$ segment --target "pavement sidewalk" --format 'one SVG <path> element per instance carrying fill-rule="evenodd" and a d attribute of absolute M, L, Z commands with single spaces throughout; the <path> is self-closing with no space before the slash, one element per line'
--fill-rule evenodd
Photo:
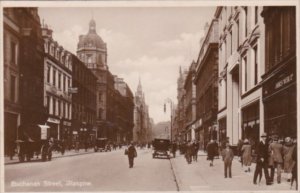
<path fill-rule="evenodd" d="M 56 151 L 52 153 L 52 158 L 60 158 L 65 157 L 76 156 L 81 155 L 94 153 L 94 149 L 93 148 L 89 148 L 86 152 L 85 149 L 80 149 L 79 152 L 75 152 L 75 150 L 65 151 L 64 155 L 63 156 L 60 152 L 56 152 Z M 7 156 L 4 157 L 4 165 L 7 165 L 20 163 L 18 157 L 15 155 L 12 160 Z M 38 160 L 41 160 L 41 156 L 40 154 L 37 160 L 34 155 L 34 159 L 33 157 L 32 161 Z"/>
<path fill-rule="evenodd" d="M 232 164 L 232 178 L 224 178 L 224 164 L 221 158 L 214 160 L 214 166 L 210 168 L 209 164 L 210 162 L 206 160 L 206 153 L 202 151 L 199 151 L 198 155 L 198 161 L 191 164 L 187 163 L 183 155 L 178 155 L 170 160 L 173 168 L 180 191 L 195 191 L 218 190 L 228 191 L 255 190 L 294 190 L 295 192 L 295 182 L 291 189 L 290 182 L 287 182 L 286 174 L 284 172 L 282 175 L 282 182 L 280 185 L 275 182 L 272 186 L 267 186 L 265 182 L 264 173 L 261 182 L 256 185 L 253 184 L 253 177 L 256 163 L 251 164 L 251 172 L 245 172 L 246 167 L 242 167 L 238 157 L 235 157 Z M 275 178 L 276 180 L 276 173 Z"/>

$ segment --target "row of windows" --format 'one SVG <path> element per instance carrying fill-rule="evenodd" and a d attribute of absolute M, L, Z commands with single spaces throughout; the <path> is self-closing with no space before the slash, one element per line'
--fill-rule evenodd
<path fill-rule="evenodd" d="M 52 115 L 67 119 L 71 119 L 71 103 L 66 102 L 55 97 L 47 95 L 47 105 L 49 114 Z"/>
<path fill-rule="evenodd" d="M 249 29 L 254 29 L 258 24 L 261 11 L 262 11 L 262 7 L 254 6 L 256 7 L 225 7 L 221 15 L 220 20 L 220 27 L 224 27 L 231 25 L 227 30 L 228 30 L 226 37 L 223 42 L 221 40 L 221 45 L 219 49 L 220 55 L 220 70 L 224 69 L 229 59 L 234 53 L 239 51 L 243 42 L 247 37 L 253 31 Z M 259 48 L 256 42 L 251 46 L 242 54 L 241 58 L 242 78 L 242 92 L 245 93 L 256 85 L 258 84 L 260 71 L 259 66 Z M 234 18 L 232 16 L 238 13 L 238 16 Z"/>
<path fill-rule="evenodd" d="M 46 79 L 47 77 L 47 83 L 48 83 L 65 92 L 69 91 L 68 90 L 71 86 L 71 77 L 67 75 L 59 69 L 55 67 L 48 63 L 47 64 L 47 74 Z"/>
<path fill-rule="evenodd" d="M 259 15 L 262 9 L 261 7 L 256 6 L 254 7 L 248 7 L 240 8 L 239 15 L 234 19 L 230 17 L 230 21 L 221 18 L 226 18 L 227 12 L 227 8 L 225 7 L 223 12 L 219 19 L 220 23 L 219 28 L 224 30 L 226 26 L 230 25 L 227 30 L 226 37 L 222 43 L 221 41 L 220 51 L 222 54 L 221 61 L 220 61 L 224 68 L 226 61 L 233 53 L 233 52 L 238 50 L 241 44 L 247 37 L 251 31 L 248 29 L 254 29 L 258 22 Z M 229 13 L 230 16 L 234 13 Z M 237 13 L 237 8 L 236 11 Z M 239 22 L 242 21 L 244 22 Z"/>
<path fill-rule="evenodd" d="M 296 50 L 296 23 L 295 19 L 296 11 L 295 7 L 288 7 L 284 8 L 279 8 L 282 10 L 273 13 L 273 16 L 266 16 L 270 18 L 275 18 L 266 23 L 266 49 L 270 51 L 266 53 L 266 69 L 267 71 L 271 69 L 282 61 L 291 53 Z"/>
<path fill-rule="evenodd" d="M 48 53 L 55 58 L 69 69 L 72 70 L 72 66 L 71 57 L 69 53 L 65 51 L 60 49 L 59 47 L 55 47 L 54 44 L 55 43 L 50 43 L 50 46 L 49 44 L 46 40 L 44 45 L 45 47 L 45 52 Z"/>
<path fill-rule="evenodd" d="M 73 118 L 75 119 L 84 121 L 88 123 L 94 123 L 95 121 L 95 113 L 88 112 L 83 109 L 86 109 L 82 106 L 80 105 L 76 105 L 75 103 L 73 111 Z"/>

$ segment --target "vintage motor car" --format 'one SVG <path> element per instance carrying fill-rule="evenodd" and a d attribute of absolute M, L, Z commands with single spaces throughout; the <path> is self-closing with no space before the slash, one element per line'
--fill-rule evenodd
<path fill-rule="evenodd" d="M 110 144 L 109 146 L 107 138 L 97 138 L 95 141 L 94 150 L 95 152 L 100 151 L 100 152 L 105 151 L 105 152 L 110 151 L 111 151 Z"/>
<path fill-rule="evenodd" d="M 153 140 L 153 144 L 152 142 L 154 152 L 153 153 L 153 158 L 160 157 L 165 157 L 169 159 L 170 157 L 170 152 L 169 154 L 170 146 L 170 140 L 168 139 L 161 139 L 157 138 Z"/>

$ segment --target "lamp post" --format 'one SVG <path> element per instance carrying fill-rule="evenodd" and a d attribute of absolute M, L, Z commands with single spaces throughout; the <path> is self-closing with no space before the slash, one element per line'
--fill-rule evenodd
<path fill-rule="evenodd" d="M 172 120 L 173 106 L 173 102 L 170 98 L 166 98 L 165 101 L 164 108 L 164 112 L 166 112 L 166 103 L 170 103 L 170 139 L 172 143 Z"/>

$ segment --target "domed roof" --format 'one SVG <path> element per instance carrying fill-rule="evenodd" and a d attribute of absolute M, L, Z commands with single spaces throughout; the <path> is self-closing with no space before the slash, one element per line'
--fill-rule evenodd
<path fill-rule="evenodd" d="M 95 47 L 101 49 L 106 49 L 106 44 L 98 34 L 97 35 L 96 28 L 96 24 L 94 20 L 92 19 L 89 24 L 89 31 L 87 35 L 81 35 L 79 38 L 78 49 L 85 47 Z"/>

